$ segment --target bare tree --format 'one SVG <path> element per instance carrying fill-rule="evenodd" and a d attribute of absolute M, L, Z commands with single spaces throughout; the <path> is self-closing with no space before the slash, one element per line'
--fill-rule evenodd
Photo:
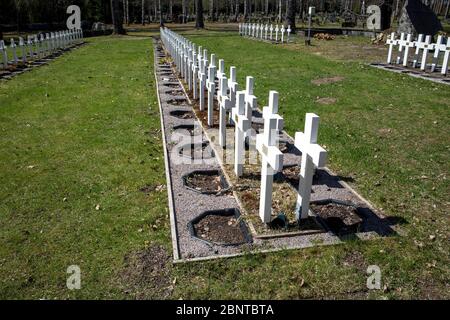
<path fill-rule="evenodd" d="M 143 26 L 145 26 L 145 0 L 142 0 L 141 3 L 141 21 Z"/>
<path fill-rule="evenodd" d="M 195 0 L 196 10 L 196 28 L 199 29 L 203 29 L 204 27 L 203 9 L 203 5 L 202 0 Z"/>

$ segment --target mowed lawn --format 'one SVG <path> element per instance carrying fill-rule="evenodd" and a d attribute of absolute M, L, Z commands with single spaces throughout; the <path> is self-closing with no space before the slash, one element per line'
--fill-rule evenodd
<path fill-rule="evenodd" d="M 202 299 L 253 298 L 440 298 L 449 296 L 448 203 L 449 115 L 450 93 L 448 87 L 372 69 L 362 64 L 337 62 L 313 55 L 244 39 L 225 33 L 190 34 L 193 41 L 206 46 L 226 62 L 237 66 L 239 83 L 243 84 L 245 75 L 254 75 L 259 103 L 266 104 L 269 90 L 280 91 L 280 109 L 290 133 L 303 129 L 304 113 L 315 112 L 322 117 L 319 142 L 330 151 L 330 167 L 349 180 L 358 191 L 396 220 L 401 222 L 402 235 L 368 242 L 350 241 L 341 245 L 205 262 L 172 265 L 169 260 L 171 249 L 165 181 L 159 118 L 154 86 L 152 40 L 135 37 L 109 37 L 90 39 L 88 45 L 61 57 L 49 65 L 0 84 L 0 158 L 0 298 L 198 298 Z M 370 264 L 381 267 L 383 290 L 368 290 L 366 286 L 366 269 Z M 70 291 L 66 287 L 68 265 L 80 265 L 82 276 L 81 290 Z M 343 76 L 343 81 L 318 87 L 310 80 L 330 76 Z M 316 103 L 317 98 L 337 98 L 336 104 L 322 105 Z"/>

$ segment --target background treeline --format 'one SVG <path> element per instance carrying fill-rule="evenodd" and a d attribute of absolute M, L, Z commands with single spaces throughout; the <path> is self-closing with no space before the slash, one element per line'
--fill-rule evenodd
<path fill-rule="evenodd" d="M 23 28 L 31 24 L 45 23 L 50 25 L 64 23 L 67 18 L 66 9 L 71 4 L 79 5 L 82 11 L 82 20 L 90 22 L 97 22 L 112 23 L 111 4 L 115 1 L 119 2 L 120 9 L 124 24 L 159 22 L 161 16 L 164 21 L 186 22 L 195 20 L 197 6 L 200 0 L 1 0 L 0 15 L 0 25 L 15 25 Z M 405 0 L 277 0 L 203 0 L 201 4 L 203 15 L 206 21 L 231 22 L 259 19 L 264 19 L 272 21 L 284 21 L 289 13 L 289 9 L 293 10 L 297 20 L 305 19 L 308 6 L 315 6 L 318 13 L 332 13 L 337 17 L 342 17 L 350 12 L 360 15 L 364 13 L 364 9 L 370 4 L 388 4 L 392 9 L 394 19 L 398 16 Z M 422 2 L 430 6 L 436 14 L 448 19 L 450 0 L 422 0 Z"/>

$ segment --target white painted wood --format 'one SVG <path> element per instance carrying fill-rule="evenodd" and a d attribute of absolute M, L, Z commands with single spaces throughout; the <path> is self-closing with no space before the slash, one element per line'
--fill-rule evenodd
<path fill-rule="evenodd" d="M 422 57 L 420 69 L 424 71 L 426 69 L 426 65 L 429 51 L 433 49 L 435 45 L 431 44 L 431 36 L 429 35 L 427 35 L 425 39 L 425 42 L 421 44 L 422 53 Z"/>
<path fill-rule="evenodd" d="M 2 64 L 2 68 L 5 69 L 8 67 L 8 56 L 7 51 L 4 40 L 0 40 L 0 52 Z"/>
<path fill-rule="evenodd" d="M 270 26 L 270 39 L 272 42 L 273 38 L 273 34 L 274 28 L 272 23 Z"/>
<path fill-rule="evenodd" d="M 245 103 L 245 91 L 238 91 L 236 94 L 236 103 L 232 111 L 232 118 L 235 125 L 235 153 L 234 172 L 238 178 L 242 176 L 243 172 L 243 168 L 245 156 L 245 133 L 250 129 L 251 125 L 251 119 L 246 118 L 246 114 L 251 114 L 251 109 L 250 105 Z"/>
<path fill-rule="evenodd" d="M 12 51 L 13 57 L 13 61 L 14 65 L 17 65 L 18 63 L 17 46 L 13 38 L 11 38 L 10 41 L 10 47 Z"/>
<path fill-rule="evenodd" d="M 230 68 L 230 77 L 228 80 L 229 95 L 232 106 L 235 106 L 236 102 L 236 96 L 238 89 L 239 91 L 239 86 L 237 80 L 236 67 L 232 66 Z"/>
<path fill-rule="evenodd" d="M 450 36 L 447 40 L 446 49 L 445 49 L 443 61 L 441 70 L 441 74 L 446 75 L 448 71 L 449 64 L 450 50 Z"/>
<path fill-rule="evenodd" d="M 275 30 L 275 41 L 278 42 L 278 39 L 279 27 L 277 23 Z"/>
<path fill-rule="evenodd" d="M 404 50 L 406 42 L 405 35 L 405 33 L 401 33 L 400 38 L 397 42 L 398 46 L 398 55 L 396 61 L 397 64 L 401 64 L 404 54 Z"/>
<path fill-rule="evenodd" d="M 304 219 L 308 218 L 311 192 L 313 178 L 315 167 L 320 168 L 325 166 L 327 158 L 327 151 L 317 144 L 319 121 L 320 118 L 316 115 L 312 113 L 306 113 L 305 128 L 304 133 L 298 131 L 295 136 L 295 146 L 302 154 L 299 188 L 298 189 L 298 194 L 296 207 L 297 219 Z"/>
<path fill-rule="evenodd" d="M 409 50 L 415 47 L 415 43 L 416 42 L 412 41 L 412 35 L 408 33 L 407 38 L 405 44 L 404 44 L 405 46 L 403 60 L 403 66 L 407 67 L 409 60 Z"/>
<path fill-rule="evenodd" d="M 259 213 L 261 220 L 265 223 L 271 222 L 272 206 L 273 175 L 282 169 L 283 165 L 283 155 L 278 146 L 279 131 L 282 130 L 283 123 L 282 118 L 277 115 L 269 116 L 264 119 L 264 132 L 257 135 L 256 147 L 261 156 L 261 161 L 262 165 L 261 176 L 260 200 Z M 278 102 L 278 93 L 272 90 L 270 93 L 268 110 L 273 110 L 277 108 Z"/>
<path fill-rule="evenodd" d="M 26 51 L 25 42 L 23 38 L 21 37 L 19 37 L 19 44 L 21 51 L 21 58 L 23 63 L 26 63 L 27 61 L 27 55 Z"/>
<path fill-rule="evenodd" d="M 287 42 L 291 41 L 290 40 L 290 35 L 292 31 L 291 27 L 292 26 L 288 25 L 287 32 Z"/>
<path fill-rule="evenodd" d="M 281 43 L 284 43 L 284 35 L 286 31 L 284 25 L 282 25 L 281 28 Z"/>
<path fill-rule="evenodd" d="M 415 68 L 417 67 L 420 55 L 421 47 L 422 42 L 423 44 L 423 39 L 424 35 L 419 33 L 417 41 L 415 41 L 415 48 L 416 48 L 414 57 L 412 65 L 413 68 Z"/>
<path fill-rule="evenodd" d="M 219 143 L 222 148 L 226 148 L 226 131 L 227 117 L 228 113 L 232 108 L 231 100 L 228 96 L 228 81 L 226 76 L 222 76 L 219 80 L 219 90 L 218 94 L 219 106 Z"/>
<path fill-rule="evenodd" d="M 207 108 L 208 112 L 208 126 L 212 127 L 214 124 L 213 113 L 214 115 L 214 100 L 215 88 L 216 88 L 215 84 L 216 72 L 215 60 L 215 56 L 213 53 L 211 56 L 211 63 L 209 67 L 208 68 L 208 77 L 206 85 L 207 85 L 208 97 L 208 104 Z"/>
<path fill-rule="evenodd" d="M 390 38 L 389 36 L 386 43 L 389 45 L 388 54 L 387 63 L 390 64 L 391 64 L 392 60 L 392 57 L 394 46 L 396 46 L 398 42 L 398 40 L 396 40 L 396 36 L 394 32 L 392 32 Z"/>
<path fill-rule="evenodd" d="M 265 26 L 265 34 L 264 39 L 267 40 L 268 38 L 268 31 L 269 27 L 267 23 Z"/>

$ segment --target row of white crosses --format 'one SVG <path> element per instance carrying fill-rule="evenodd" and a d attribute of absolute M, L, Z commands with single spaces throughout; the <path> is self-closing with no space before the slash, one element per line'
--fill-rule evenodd
<path fill-rule="evenodd" d="M 263 24 L 239 23 L 239 35 L 253 38 L 263 40 L 267 40 L 284 43 L 285 42 L 289 42 L 290 38 L 290 35 L 292 31 L 290 24 L 286 29 L 284 25 L 278 26 L 278 24 L 274 27 L 272 23 L 270 26 L 267 24 L 263 25 Z M 287 39 L 285 39 L 285 35 L 287 32 Z"/>
<path fill-rule="evenodd" d="M 441 74 L 446 75 L 448 72 L 450 53 L 450 38 L 449 36 L 445 42 L 444 36 L 438 35 L 436 43 L 432 43 L 432 38 L 430 35 L 424 36 L 423 34 L 419 34 L 417 40 L 413 42 L 413 36 L 410 34 L 401 33 L 400 38 L 396 39 L 396 34 L 393 32 L 386 42 L 389 46 L 387 62 L 389 64 L 400 64 L 406 67 L 409 66 L 416 68 L 420 65 L 420 69 L 423 71 L 427 70 L 427 60 L 431 51 L 434 51 L 432 58 L 432 63 L 430 69 L 431 72 L 435 72 L 442 57 Z M 413 60 L 409 61 L 410 54 L 413 54 Z"/>
<path fill-rule="evenodd" d="M 205 105 L 202 96 L 206 87 L 208 91 L 208 126 L 214 125 L 212 115 L 212 99 L 214 99 L 215 77 L 219 79 L 219 89 L 217 93 L 217 98 L 220 110 L 219 119 L 219 145 L 226 149 L 226 126 L 229 114 L 235 127 L 234 160 L 234 171 L 238 179 L 243 176 L 245 157 L 245 140 L 251 129 L 253 110 L 257 110 L 257 97 L 253 94 L 254 84 L 254 77 L 246 76 L 246 86 L 244 90 L 239 90 L 239 85 L 236 81 L 236 67 L 230 67 L 230 77 L 227 78 L 224 59 L 219 60 L 217 71 L 216 56 L 212 53 L 208 62 L 208 51 L 202 47 L 198 47 L 190 41 L 178 34 L 166 28 L 160 28 L 161 39 L 168 53 L 172 56 L 175 66 L 182 78 L 187 82 L 188 88 L 192 91 L 194 99 L 200 99 L 199 109 L 204 110 Z M 256 148 L 261 156 L 261 184 L 259 214 L 261 219 L 264 223 L 270 223 L 272 216 L 273 175 L 283 169 L 283 155 L 278 146 L 280 133 L 283 129 L 284 121 L 278 113 L 278 92 L 270 90 L 269 99 L 269 106 L 263 108 L 264 131 L 256 136 Z M 297 220 L 306 219 L 309 215 L 309 207 L 314 170 L 325 166 L 327 156 L 327 152 L 317 144 L 319 117 L 311 113 L 306 114 L 305 133 L 298 132 L 295 137 L 295 145 L 302 153 L 302 159 L 297 204 Z"/>
<path fill-rule="evenodd" d="M 72 29 L 63 31 L 53 32 L 37 35 L 29 35 L 26 40 L 20 36 L 17 42 L 13 39 L 11 39 L 9 48 L 2 39 L 0 42 L 0 52 L 2 69 L 6 69 L 10 65 L 18 65 L 20 62 L 24 64 L 31 60 L 38 60 L 51 55 L 58 51 L 69 47 L 80 42 L 83 38 L 83 34 L 81 29 Z"/>

